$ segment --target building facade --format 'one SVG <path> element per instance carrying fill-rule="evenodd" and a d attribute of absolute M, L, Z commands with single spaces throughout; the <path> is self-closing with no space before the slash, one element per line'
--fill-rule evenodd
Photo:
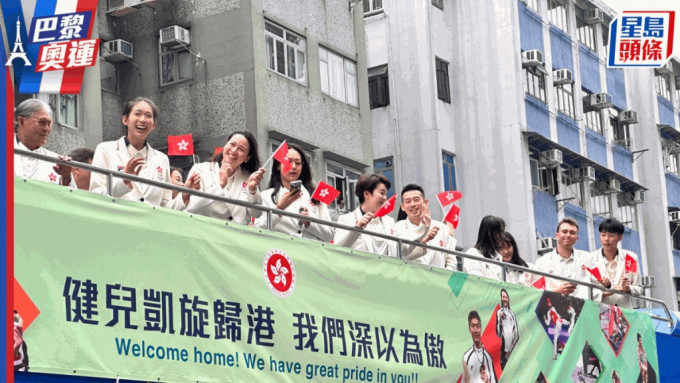
<path fill-rule="evenodd" d="M 643 274 L 655 276 L 655 285 L 647 278 L 648 292 L 677 308 L 678 254 L 673 248 L 674 223 L 669 232 L 669 210 L 677 210 L 677 166 L 673 169 L 677 142 L 678 99 L 674 76 L 666 71 L 669 97 L 658 96 L 654 86 L 660 77 L 652 70 L 606 68 L 608 25 L 615 13 L 600 1 L 539 0 L 486 2 L 434 0 L 424 2 L 364 0 L 370 102 L 376 171 L 382 168 L 395 180 L 395 191 L 411 181 L 423 185 L 431 201 L 439 190 L 462 190 L 461 225 L 455 235 L 464 246 L 475 244 L 478 224 L 487 213 L 503 217 L 520 244 L 522 256 L 531 262 L 554 245 L 553 238 L 559 218 L 570 216 L 579 222 L 580 234 L 576 248 L 591 251 L 600 247 L 598 224 L 608 217 L 615 217 L 626 224 L 622 247 L 640 254 Z M 443 217 L 443 211 L 434 203 L 429 206 Z"/>

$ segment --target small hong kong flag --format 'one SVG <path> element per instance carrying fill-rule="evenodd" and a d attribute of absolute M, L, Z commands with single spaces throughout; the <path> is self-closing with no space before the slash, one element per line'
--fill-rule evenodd
<path fill-rule="evenodd" d="M 458 229 L 457 228 L 459 224 L 460 216 L 459 218 L 460 209 L 457 205 L 453 205 L 447 214 L 445 218 L 445 220 L 453 225 L 454 229 Z"/>
<path fill-rule="evenodd" d="M 625 272 L 629 272 L 633 273 L 637 272 L 637 261 L 634 257 L 629 254 L 626 254 L 625 261 Z"/>
<path fill-rule="evenodd" d="M 320 181 L 315 190 L 312 196 L 312 199 L 315 199 L 329 206 L 336 197 L 341 193 L 337 190 L 323 181 Z"/>
<path fill-rule="evenodd" d="M 284 175 L 288 173 L 292 169 L 292 165 L 288 157 L 288 151 L 289 151 L 287 143 L 284 141 L 274 153 L 272 157 L 281 163 L 281 174 Z"/>
<path fill-rule="evenodd" d="M 216 156 L 223 152 L 223 147 L 219 147 L 219 146 L 215 148 L 214 153 L 213 155 Z"/>
<path fill-rule="evenodd" d="M 168 156 L 188 156 L 194 154 L 194 148 L 192 134 L 190 133 L 185 135 L 173 136 L 168 136 Z"/>
<path fill-rule="evenodd" d="M 532 284 L 532 286 L 538 289 L 545 290 L 546 286 L 546 281 L 545 277 L 542 276 Z"/>
<path fill-rule="evenodd" d="M 601 273 L 599 269 L 597 267 L 591 268 L 585 267 L 596 279 L 597 281 L 601 281 L 602 279 Z"/>
<path fill-rule="evenodd" d="M 395 194 L 387 200 L 374 214 L 375 217 L 382 217 L 390 213 L 394 208 L 395 203 L 396 199 L 396 194 Z"/>
<path fill-rule="evenodd" d="M 462 193 L 458 191 L 445 191 L 437 194 L 437 198 L 439 202 L 442 207 L 443 208 L 456 201 L 462 198 Z"/>

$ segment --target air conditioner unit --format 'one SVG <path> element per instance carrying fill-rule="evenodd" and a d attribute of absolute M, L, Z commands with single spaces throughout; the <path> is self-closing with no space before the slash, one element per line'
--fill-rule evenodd
<path fill-rule="evenodd" d="M 527 67 L 538 66 L 543 64 L 543 53 L 539 50 L 531 50 L 523 52 L 522 57 L 523 58 L 522 63 L 523 67 Z"/>
<path fill-rule="evenodd" d="M 625 192 L 623 196 L 624 196 L 624 200 L 626 204 L 633 205 L 640 204 L 645 202 L 645 194 L 643 190 L 638 190 L 630 192 Z"/>
<path fill-rule="evenodd" d="M 555 0 L 555 3 L 559 5 L 563 5 L 568 3 L 568 0 Z"/>
<path fill-rule="evenodd" d="M 604 23 L 604 13 L 602 10 L 598 9 L 591 9 L 587 11 L 586 16 L 586 23 L 591 24 Z"/>
<path fill-rule="evenodd" d="M 559 149 L 551 149 L 544 151 L 540 152 L 539 159 L 542 164 L 549 166 L 555 166 L 559 165 L 563 162 L 563 158 L 562 153 Z"/>
<path fill-rule="evenodd" d="M 102 54 L 103 57 L 109 60 L 119 62 L 119 61 L 132 60 L 133 58 L 133 45 L 127 41 L 120 39 L 109 41 L 104 43 L 104 48 Z"/>
<path fill-rule="evenodd" d="M 599 110 L 611 107 L 613 106 L 611 97 L 612 96 L 605 92 L 603 93 L 595 94 L 591 94 L 584 97 L 584 102 L 589 108 Z"/>
<path fill-rule="evenodd" d="M 635 124 L 638 122 L 637 117 L 637 112 L 636 112 L 632 110 L 627 110 L 629 111 L 623 111 L 619 112 L 619 121 L 625 123 L 631 124 Z"/>
<path fill-rule="evenodd" d="M 596 181 L 596 175 L 595 168 L 591 166 L 585 166 L 579 169 L 581 178 L 579 179 L 586 181 Z"/>
<path fill-rule="evenodd" d="M 680 223 L 680 211 L 672 211 L 674 212 L 669 212 L 669 222 L 672 223 Z"/>
<path fill-rule="evenodd" d="M 621 192 L 621 185 L 619 180 L 612 178 L 605 181 L 599 181 L 597 185 L 598 190 L 604 194 L 612 194 Z"/>
<path fill-rule="evenodd" d="M 144 5 L 152 5 L 157 0 L 108 0 L 107 14 L 112 16 L 119 17 L 132 13 L 139 9 Z"/>
<path fill-rule="evenodd" d="M 160 30 L 160 37 L 159 42 L 161 46 L 170 47 L 168 48 L 185 45 L 186 46 L 190 45 L 190 35 L 188 30 L 176 25 L 166 28 Z"/>
<path fill-rule="evenodd" d="M 667 63 L 660 67 L 655 69 L 656 73 L 659 74 L 668 74 L 673 72 L 673 66 L 671 61 L 668 61 Z"/>
<path fill-rule="evenodd" d="M 643 287 L 647 288 L 651 288 L 655 287 L 655 277 L 650 275 L 646 275 L 648 276 L 642 276 L 641 281 L 642 288 Z"/>
<path fill-rule="evenodd" d="M 553 83 L 556 85 L 572 83 L 573 81 L 572 76 L 572 72 L 568 69 L 558 69 L 560 70 L 553 71 Z"/>
<path fill-rule="evenodd" d="M 537 238 L 537 251 L 540 253 L 548 252 L 557 247 L 557 240 L 553 237 L 545 237 L 541 238 Z"/>

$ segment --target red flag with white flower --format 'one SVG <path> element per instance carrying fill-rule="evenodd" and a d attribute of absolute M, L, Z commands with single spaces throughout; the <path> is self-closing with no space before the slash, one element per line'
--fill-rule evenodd
<path fill-rule="evenodd" d="M 453 205 L 445 217 L 445 220 L 453 225 L 454 229 L 457 229 L 460 219 L 459 213 L 460 215 L 460 209 L 457 205 Z"/>
<path fill-rule="evenodd" d="M 214 153 L 213 155 L 216 156 L 221 153 L 223 152 L 223 147 L 219 147 L 219 146 L 215 148 Z"/>
<path fill-rule="evenodd" d="M 595 280 L 600 281 L 602 280 L 602 276 L 600 270 L 596 267 L 592 268 L 584 267 L 597 279 Z"/>
<path fill-rule="evenodd" d="M 175 136 L 168 136 L 168 156 L 185 156 L 194 155 L 194 151 L 193 138 L 191 133 L 188 134 Z"/>
<path fill-rule="evenodd" d="M 634 257 L 629 254 L 626 254 L 625 261 L 625 272 L 630 272 L 634 273 L 637 272 L 637 261 Z"/>
<path fill-rule="evenodd" d="M 538 289 L 545 290 L 546 286 L 546 280 L 544 276 L 542 276 L 532 284 L 532 286 Z"/>
<path fill-rule="evenodd" d="M 281 174 L 284 175 L 288 173 L 292 169 L 292 165 L 288 157 L 288 151 L 289 151 L 287 143 L 284 141 L 274 153 L 272 157 L 281 163 Z"/>
<path fill-rule="evenodd" d="M 322 181 L 320 181 L 315 190 L 311 198 L 319 201 L 329 206 L 341 192 L 326 183 Z"/>
<path fill-rule="evenodd" d="M 447 206 L 462 198 L 462 193 L 458 191 L 445 191 L 437 194 L 437 198 L 439 202 L 442 207 L 442 209 Z"/>
<path fill-rule="evenodd" d="M 395 194 L 387 200 L 374 214 L 375 217 L 382 217 L 390 213 L 394 208 L 396 200 L 396 194 Z"/>

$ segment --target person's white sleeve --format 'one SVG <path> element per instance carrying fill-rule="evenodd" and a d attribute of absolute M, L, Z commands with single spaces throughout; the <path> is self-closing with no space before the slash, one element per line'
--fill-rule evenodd
<path fill-rule="evenodd" d="M 468 274 L 472 275 L 483 276 L 485 275 L 483 269 L 482 262 L 475 259 L 470 259 L 468 258 L 463 260 L 463 271 Z M 481 257 L 481 255 L 476 248 L 471 248 L 466 251 L 466 254 L 475 255 L 473 256 Z"/>
<path fill-rule="evenodd" d="M 182 193 L 178 193 L 174 199 L 172 197 L 172 189 L 163 189 L 161 201 L 160 206 L 176 210 L 186 210 L 186 205 L 182 197 Z M 167 184 L 172 185 L 170 176 L 171 172 L 170 170 L 169 161 L 166 156 L 165 162 L 163 161 L 165 180 L 164 180 Z"/>
<path fill-rule="evenodd" d="M 358 231 L 352 231 L 340 229 L 336 229 L 335 232 L 333 241 L 335 245 L 343 246 L 348 247 L 352 247 L 362 233 Z M 347 214 L 339 217 L 337 223 L 342 224 L 348 226 L 355 226 L 357 222 L 350 222 L 353 218 L 353 214 Z"/>
<path fill-rule="evenodd" d="M 334 232 L 333 227 L 326 225 L 310 222 L 308 229 L 303 226 L 303 230 L 307 231 L 320 240 L 324 242 L 330 242 L 333 238 Z M 327 221 L 331 221 L 330 213 L 326 205 L 320 202 L 317 208 L 319 214 L 319 218 Z"/>
<path fill-rule="evenodd" d="M 107 186 L 107 175 L 102 173 L 92 172 L 91 174 L 90 187 L 90 191 L 104 195 L 108 195 Z M 96 147 L 93 158 L 92 165 L 106 169 L 112 170 L 105 152 L 105 143 L 101 143 Z M 132 190 L 132 188 L 125 185 L 124 180 L 117 177 L 112 177 L 112 197 L 120 198 Z"/>
<path fill-rule="evenodd" d="M 227 197 L 223 188 L 218 184 L 220 183 L 214 184 L 206 185 L 209 175 L 204 173 L 202 170 L 202 164 L 196 164 L 191 169 L 187 177 L 188 180 L 193 174 L 198 173 L 201 179 L 201 184 L 200 191 L 222 197 Z M 186 208 L 186 212 L 194 214 L 202 214 L 206 208 L 207 210 L 211 204 L 215 202 L 215 200 L 194 195 L 190 199 L 188 206 Z M 231 214 L 228 211 L 227 216 Z M 224 203 L 220 201 L 217 203 Z"/>
<path fill-rule="evenodd" d="M 405 222 L 402 224 L 395 224 L 395 230 L 396 236 L 409 241 L 420 242 L 427 234 L 429 227 L 427 227 L 422 225 L 414 231 L 407 230 L 403 227 L 407 224 Z M 425 255 L 428 249 L 415 245 L 405 243 L 401 245 L 402 254 L 402 258 L 409 261 L 413 261 L 419 263 L 423 263 L 423 255 Z"/>
<path fill-rule="evenodd" d="M 446 254 L 445 268 L 449 270 L 457 270 L 457 257 L 455 254 L 447 253 Z M 456 247 L 457 241 L 454 237 L 446 233 L 445 235 L 447 239 L 445 248 L 448 250 L 452 250 L 455 251 Z"/>
<path fill-rule="evenodd" d="M 247 198 L 246 199 L 248 202 L 259 205 L 262 205 L 262 199 L 260 193 L 259 187 L 258 187 L 255 194 L 252 194 L 246 189 Z M 259 218 L 262 214 L 262 210 L 257 208 L 248 207 L 246 210 L 248 215 L 252 217 Z"/>

